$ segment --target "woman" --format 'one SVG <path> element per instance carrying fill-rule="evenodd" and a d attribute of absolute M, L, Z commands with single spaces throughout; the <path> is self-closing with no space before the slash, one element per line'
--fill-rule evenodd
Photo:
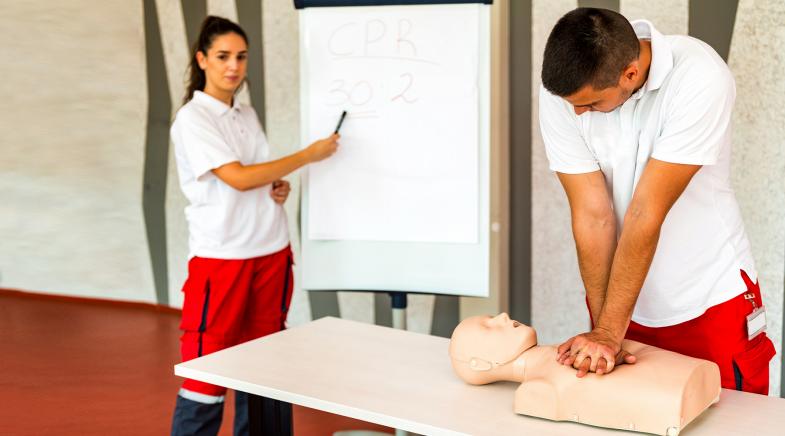
<path fill-rule="evenodd" d="M 183 106 L 178 112 L 171 129 L 181 188 L 190 203 L 185 211 L 189 227 L 189 259 L 181 326 L 181 350 L 183 362 L 283 329 L 292 292 L 292 255 L 289 244 L 286 215 L 282 206 L 290 191 L 289 183 L 281 178 L 303 166 L 329 157 L 337 150 L 338 135 L 317 141 L 301 151 L 274 161 L 269 160 L 269 145 L 253 108 L 238 102 L 236 95 L 246 78 L 248 38 L 238 25 L 223 18 L 211 16 L 206 18 L 192 52 L 190 67 L 190 81 Z M 217 434 L 221 421 L 225 388 L 187 379 L 178 394 L 171 434 Z M 236 403 L 235 434 L 247 434 L 247 396 L 237 392 Z"/>

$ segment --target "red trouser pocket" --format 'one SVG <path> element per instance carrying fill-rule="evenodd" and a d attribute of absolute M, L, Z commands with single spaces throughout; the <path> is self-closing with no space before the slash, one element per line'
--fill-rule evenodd
<path fill-rule="evenodd" d="M 188 278 L 183 287 L 184 297 L 180 329 L 186 331 L 197 331 L 206 322 L 205 315 L 205 308 L 208 303 L 209 283 L 206 275 L 196 275 Z"/>
<path fill-rule="evenodd" d="M 204 353 L 204 333 L 207 329 L 208 317 L 208 312 L 210 301 L 210 282 L 208 276 L 201 272 L 196 272 L 195 269 L 191 269 L 190 274 L 183 288 L 184 298 L 180 328 L 183 332 L 183 336 L 181 340 L 186 338 L 189 335 L 194 335 L 195 341 L 190 341 L 187 347 L 184 343 L 181 350 L 183 361 L 197 357 L 201 357 Z"/>
<path fill-rule="evenodd" d="M 776 353 L 773 344 L 766 334 L 762 333 L 751 341 L 747 349 L 733 355 L 734 370 L 736 377 L 737 390 L 767 395 L 769 383 L 769 362 Z"/>
<path fill-rule="evenodd" d="M 766 395 L 768 391 L 769 362 L 775 354 L 774 346 L 769 338 L 763 333 L 748 341 L 746 317 L 755 307 L 762 307 L 761 293 L 758 284 L 753 282 L 745 272 L 741 271 L 741 276 L 747 288 L 745 292 L 725 302 L 709 308 L 703 315 L 676 325 L 661 327 L 646 327 L 631 321 L 627 331 L 626 338 L 694 357 L 713 361 L 719 366 L 723 388 L 740 390 Z M 750 294 L 754 295 L 754 300 L 750 300 Z"/>
<path fill-rule="evenodd" d="M 282 292 L 281 313 L 281 317 L 280 330 L 286 330 L 286 321 L 293 292 L 292 273 L 292 268 L 294 264 L 292 253 L 289 252 L 286 259 L 286 266 L 284 278 L 284 284 Z"/>

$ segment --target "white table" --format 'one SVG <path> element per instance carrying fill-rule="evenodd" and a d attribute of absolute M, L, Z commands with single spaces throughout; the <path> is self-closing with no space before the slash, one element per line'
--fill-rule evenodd
<path fill-rule="evenodd" d="M 430 435 L 560 435 L 641 434 L 605 429 L 566 422 L 556 422 L 516 415 L 512 409 L 514 392 L 519 383 L 499 383 L 483 386 L 470 386 L 459 380 L 452 372 L 448 359 L 448 339 L 328 317 L 206 356 L 176 365 L 174 374 L 257 395 L 412 432 Z M 687 427 L 681 434 L 687 436 L 740 434 L 785 435 L 785 399 L 724 390 L 720 401 Z"/>

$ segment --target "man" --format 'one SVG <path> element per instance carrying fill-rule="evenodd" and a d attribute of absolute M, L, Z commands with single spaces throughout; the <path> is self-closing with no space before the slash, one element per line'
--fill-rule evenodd
<path fill-rule="evenodd" d="M 541 129 L 551 169 L 556 172 L 569 201 L 581 275 L 592 322 L 592 331 L 571 338 L 559 347 L 559 362 L 576 367 L 579 378 L 589 372 L 610 373 L 616 364 L 633 363 L 636 358 L 619 347 L 624 337 L 718 363 L 723 387 L 768 394 L 768 363 L 774 354 L 773 344 L 759 328 L 765 323 L 759 287 L 751 278 L 757 275 L 736 199 L 730 184 L 731 112 L 735 97 L 735 82 L 726 64 L 709 45 L 688 36 L 663 36 L 647 20 L 629 22 L 619 14 L 605 9 L 579 8 L 563 16 L 553 28 L 545 48 L 539 101 Z"/>

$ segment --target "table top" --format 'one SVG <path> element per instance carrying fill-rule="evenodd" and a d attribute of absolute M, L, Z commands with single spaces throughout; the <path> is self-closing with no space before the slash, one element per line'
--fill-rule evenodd
<path fill-rule="evenodd" d="M 449 339 L 328 317 L 174 366 L 176 375 L 353 418 L 421 434 L 436 435 L 493 435 L 508 434 L 531 435 L 630 435 L 638 433 L 606 429 L 568 422 L 556 422 L 518 415 L 513 412 L 514 392 L 520 383 L 506 382 L 482 386 L 467 385 L 453 374 L 448 355 Z M 686 427 L 680 435 L 695 436 L 726 434 L 782 435 L 785 427 L 785 399 L 723 389 L 719 402 Z"/>

